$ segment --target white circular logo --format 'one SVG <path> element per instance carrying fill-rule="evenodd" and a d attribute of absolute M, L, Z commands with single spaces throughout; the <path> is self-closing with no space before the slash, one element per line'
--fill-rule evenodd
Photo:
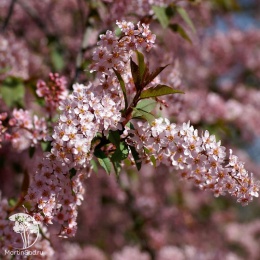
<path fill-rule="evenodd" d="M 9 218 L 13 223 L 14 221 L 13 231 L 18 235 L 14 242 L 13 240 L 13 246 L 17 249 L 26 249 L 32 246 L 37 240 L 39 233 L 39 228 L 37 223 L 35 219 L 31 216 L 27 214 L 23 213 L 18 213 L 9 217 Z"/>

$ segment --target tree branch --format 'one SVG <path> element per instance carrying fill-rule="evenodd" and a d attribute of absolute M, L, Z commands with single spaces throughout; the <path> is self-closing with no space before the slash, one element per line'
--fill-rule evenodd
<path fill-rule="evenodd" d="M 3 25 L 1 29 L 2 33 L 3 32 L 6 30 L 10 20 L 13 13 L 15 2 L 18 0 L 12 0 L 12 1 L 9 8 L 8 13 L 3 23 Z"/>
<path fill-rule="evenodd" d="M 39 28 L 43 31 L 46 36 L 52 36 L 52 35 L 48 30 L 44 22 L 39 18 L 40 16 L 35 10 L 26 3 L 20 0 L 16 0 L 17 2 L 22 8 L 32 19 Z"/>

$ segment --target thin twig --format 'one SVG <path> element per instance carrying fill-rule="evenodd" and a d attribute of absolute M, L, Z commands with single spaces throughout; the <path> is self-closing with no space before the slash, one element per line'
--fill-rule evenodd
<path fill-rule="evenodd" d="M 20 0 L 16 0 L 17 2 L 22 8 L 32 19 L 39 28 L 43 31 L 46 36 L 52 36 L 52 35 L 48 30 L 44 22 L 39 18 L 40 16 L 35 9 L 34 9 L 26 3 L 25 2 Z"/>
<path fill-rule="evenodd" d="M 3 23 L 3 25 L 1 29 L 2 33 L 3 32 L 6 30 L 10 20 L 13 13 L 15 2 L 18 0 L 12 0 L 12 1 L 9 8 L 8 13 Z"/>

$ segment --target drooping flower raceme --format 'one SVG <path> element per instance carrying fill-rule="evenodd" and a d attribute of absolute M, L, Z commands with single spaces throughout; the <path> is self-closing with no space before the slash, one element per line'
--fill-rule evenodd
<path fill-rule="evenodd" d="M 74 91 L 67 99 L 61 102 L 60 106 L 61 114 L 53 132 L 51 153 L 48 153 L 43 160 L 38 166 L 38 171 L 34 174 L 32 184 L 29 189 L 26 197 L 32 204 L 35 218 L 50 224 L 54 220 L 62 225 L 60 235 L 67 236 L 71 236 L 75 234 L 76 228 L 77 206 L 81 204 L 84 192 L 83 181 L 89 169 L 89 163 L 93 155 L 93 150 L 91 144 L 94 137 L 99 133 L 106 134 L 108 129 L 115 130 L 120 127 L 119 123 L 121 119 L 120 107 L 121 103 L 115 103 L 109 95 L 98 96 L 92 84 L 85 86 L 81 84 L 75 84 L 73 87 Z"/>
<path fill-rule="evenodd" d="M 148 52 L 154 45 L 156 36 L 152 34 L 149 28 L 149 25 L 138 23 L 136 28 L 133 23 L 124 21 L 117 21 L 117 26 L 122 30 L 122 35 L 120 38 L 116 36 L 114 32 L 110 31 L 107 31 L 106 34 L 100 36 L 100 40 L 101 39 L 98 43 L 98 48 L 94 52 L 93 56 L 93 60 L 92 71 L 96 71 L 98 75 L 97 76 L 105 74 L 106 75 L 114 75 L 113 68 L 117 70 L 118 72 L 123 73 L 126 69 L 125 65 L 129 60 L 133 52 L 138 49 L 143 48 Z"/>
<path fill-rule="evenodd" d="M 46 108 L 51 114 L 56 111 L 60 104 L 60 102 L 66 98 L 68 94 L 68 90 L 66 88 L 66 81 L 64 77 L 60 77 L 58 73 L 50 73 L 49 76 L 49 80 L 46 84 L 46 82 L 40 79 L 37 83 L 37 88 L 36 93 L 39 97 L 43 97 L 46 103 Z"/>
<path fill-rule="evenodd" d="M 179 126 L 175 124 L 171 124 L 168 119 L 158 118 L 151 124 L 139 122 L 135 124 L 135 130 L 130 130 L 128 141 L 131 145 L 134 145 L 143 156 L 143 160 L 150 161 L 152 156 L 156 161 L 157 165 L 161 163 L 178 170 L 181 177 L 185 179 L 191 180 L 203 190 L 209 189 L 213 191 L 215 196 L 223 195 L 228 193 L 237 198 L 237 201 L 243 205 L 247 205 L 253 198 L 258 196 L 259 185 L 254 182 L 252 172 L 250 175 L 244 167 L 244 163 L 239 161 L 238 157 L 232 154 L 232 149 L 229 154 L 228 163 L 226 163 L 226 156 L 225 147 L 221 146 L 221 142 L 216 140 L 215 135 L 210 135 L 207 130 L 200 137 L 197 131 L 189 122 Z"/>

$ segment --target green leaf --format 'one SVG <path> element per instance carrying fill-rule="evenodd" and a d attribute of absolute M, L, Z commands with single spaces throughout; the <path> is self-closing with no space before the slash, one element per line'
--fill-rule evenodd
<path fill-rule="evenodd" d="M 4 74 L 10 70 L 12 68 L 9 66 L 1 68 L 0 69 L 0 74 Z"/>
<path fill-rule="evenodd" d="M 115 31 L 115 35 L 120 38 L 120 37 L 122 34 L 122 32 L 120 28 L 118 27 L 116 27 Z"/>
<path fill-rule="evenodd" d="M 70 179 L 72 179 L 72 177 L 74 177 L 76 175 L 77 171 L 75 168 L 71 168 L 69 171 L 70 175 Z"/>
<path fill-rule="evenodd" d="M 136 89 L 137 91 L 141 86 L 141 80 L 140 76 L 139 69 L 138 65 L 131 59 L 133 58 L 130 58 L 130 63 L 131 71 L 134 82 Z"/>
<path fill-rule="evenodd" d="M 98 150 L 94 152 L 94 154 L 97 158 L 99 163 L 105 170 L 108 174 L 111 172 L 111 163 L 110 159 L 106 156 L 104 152 L 100 150 Z"/>
<path fill-rule="evenodd" d="M 111 157 L 111 160 L 114 161 L 120 162 L 128 157 L 129 152 L 128 147 L 125 143 L 126 142 L 120 142 L 116 150 Z"/>
<path fill-rule="evenodd" d="M 120 135 L 118 131 L 110 131 L 108 137 L 109 141 L 117 147 L 119 146 L 120 142 Z"/>
<path fill-rule="evenodd" d="M 236 0 L 213 0 L 212 3 L 213 1 L 213 6 L 219 9 L 219 8 L 224 10 L 225 11 L 239 11 L 241 8 L 238 1 Z"/>
<path fill-rule="evenodd" d="M 186 40 L 191 43 L 192 43 L 192 42 L 185 30 L 178 24 L 171 24 L 169 27 L 176 33 L 177 33 Z"/>
<path fill-rule="evenodd" d="M 112 161 L 112 163 L 116 174 L 118 177 L 121 170 L 121 166 L 120 162 L 116 161 Z"/>
<path fill-rule="evenodd" d="M 17 199 L 13 198 L 12 198 L 8 200 L 8 204 L 10 207 L 14 207 L 17 203 Z"/>
<path fill-rule="evenodd" d="M 190 18 L 188 14 L 185 9 L 179 6 L 175 9 L 177 9 L 177 11 L 183 19 L 192 30 L 194 34 L 196 31 L 196 30 L 193 23 Z"/>
<path fill-rule="evenodd" d="M 9 77 L 5 79 L 0 87 L 0 94 L 2 98 L 8 107 L 23 106 L 24 104 L 24 102 L 25 88 L 23 83 L 20 79 L 12 77 Z"/>
<path fill-rule="evenodd" d="M 136 165 L 137 169 L 140 170 L 142 165 L 142 162 L 140 158 L 139 154 L 136 150 L 134 146 L 129 146 L 130 149 Z"/>
<path fill-rule="evenodd" d="M 134 112 L 133 114 L 133 118 L 137 118 L 140 117 L 144 119 L 150 123 L 154 121 L 155 117 L 155 116 L 150 113 L 145 111 L 145 110 L 134 108 L 133 107 Z"/>
<path fill-rule="evenodd" d="M 149 157 L 154 167 L 156 167 L 156 160 L 154 156 L 155 155 L 151 155 L 150 157 L 150 152 L 148 148 L 144 147 L 144 150 L 145 152 Z"/>
<path fill-rule="evenodd" d="M 148 155 L 150 154 L 150 152 L 148 148 L 144 147 L 143 148 L 144 152 Z"/>
<path fill-rule="evenodd" d="M 121 74 L 117 72 L 117 70 L 113 68 L 114 71 L 119 81 L 122 92 L 123 92 L 125 104 L 125 109 L 127 109 L 128 105 L 126 93 L 126 90 L 124 81 L 121 75 L 119 75 Z"/>
<path fill-rule="evenodd" d="M 52 44 L 51 49 L 51 59 L 53 66 L 55 70 L 56 71 L 60 72 L 64 67 L 65 65 L 64 61 L 63 52 L 61 51 L 59 46 L 57 45 L 59 44 Z"/>
<path fill-rule="evenodd" d="M 144 85 L 146 86 L 147 85 L 159 75 L 169 64 L 166 65 L 161 67 L 159 67 L 153 71 L 150 75 L 149 73 L 145 79 L 145 81 Z"/>
<path fill-rule="evenodd" d="M 44 150 L 44 153 L 47 149 L 48 145 L 46 142 L 41 142 L 40 144 L 41 146 L 43 152 Z"/>
<path fill-rule="evenodd" d="M 160 84 L 153 88 L 150 88 L 146 90 L 143 91 L 140 96 L 140 99 L 150 98 L 151 97 L 156 97 L 170 94 L 181 93 L 185 93 L 179 90 L 175 89 L 174 89 L 166 85 L 160 85 Z"/>
<path fill-rule="evenodd" d="M 30 147 L 29 150 L 29 157 L 32 158 L 34 154 L 36 149 L 34 148 L 36 147 Z"/>
<path fill-rule="evenodd" d="M 120 142 L 117 147 L 117 148 L 111 157 L 111 161 L 115 170 L 116 175 L 118 176 L 121 169 L 121 161 L 125 160 L 128 156 L 129 152 L 128 147 L 125 142 Z"/>
<path fill-rule="evenodd" d="M 138 109 L 142 109 L 143 111 L 150 112 L 154 109 L 157 103 L 155 100 L 151 99 L 145 99 L 147 100 L 143 100 L 139 101 L 136 107 Z"/>
<path fill-rule="evenodd" d="M 151 154 L 150 159 L 154 167 L 156 167 L 156 160 L 153 154 L 152 156 Z"/>
<path fill-rule="evenodd" d="M 156 17 L 159 21 L 163 28 L 167 28 L 169 24 L 169 19 L 166 13 L 166 8 L 164 7 L 157 6 L 153 6 L 152 8 L 154 12 Z"/>
<path fill-rule="evenodd" d="M 39 144 L 41 144 L 42 151 L 47 152 L 45 151 L 50 151 L 52 147 L 51 144 L 51 142 L 43 142 L 43 141 Z"/>
<path fill-rule="evenodd" d="M 136 51 L 138 63 L 139 71 L 139 73 L 141 81 L 143 81 L 143 77 L 145 72 L 147 68 L 146 69 L 146 65 L 144 61 L 144 55 L 140 52 Z"/>
<path fill-rule="evenodd" d="M 98 171 L 98 167 L 96 162 L 93 158 L 92 160 L 91 158 L 90 163 L 94 172 L 97 173 Z"/>
<path fill-rule="evenodd" d="M 128 126 L 131 130 L 135 130 L 134 126 L 130 121 L 125 125 Z"/>

